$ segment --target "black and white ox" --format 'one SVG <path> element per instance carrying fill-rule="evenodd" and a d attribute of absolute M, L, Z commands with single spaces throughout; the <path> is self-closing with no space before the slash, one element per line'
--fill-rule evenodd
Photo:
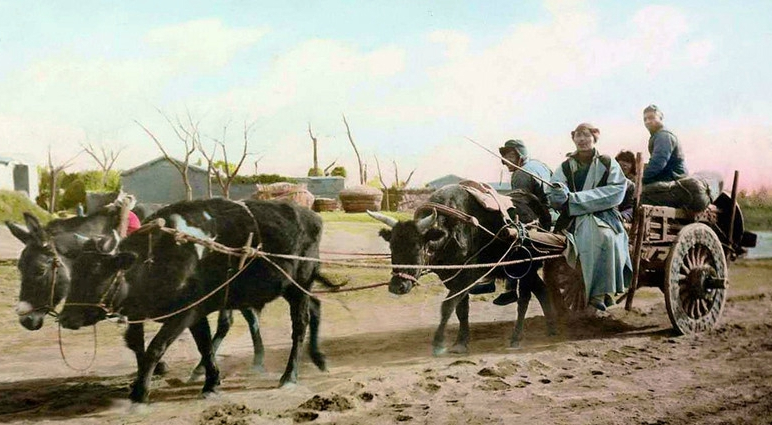
<path fill-rule="evenodd" d="M 62 326 L 72 329 L 93 324 L 106 318 L 109 312 L 119 313 L 132 322 L 172 315 L 160 320 L 163 324 L 148 346 L 139 363 L 137 376 L 130 395 L 132 402 L 147 402 L 152 371 L 172 342 L 188 327 L 193 335 L 206 371 L 203 392 L 205 396 L 214 393 L 219 383 L 219 371 L 215 363 L 207 314 L 222 309 L 260 308 L 280 296 L 289 302 L 292 322 L 292 347 L 286 369 L 280 380 L 281 385 L 296 383 L 299 354 L 309 320 L 309 296 L 304 292 L 317 280 L 330 284 L 318 274 L 319 263 L 285 258 L 259 258 L 247 262 L 242 272 L 238 273 L 239 258 L 207 249 L 205 245 L 175 240 L 174 236 L 157 229 L 151 231 L 134 233 L 121 241 L 116 253 L 85 252 L 78 257 L 73 274 L 70 294 L 59 317 Z M 242 203 L 219 199 L 180 202 L 163 208 L 147 219 L 164 218 L 167 227 L 230 247 L 244 247 L 251 232 L 255 235 L 252 245 L 270 253 L 318 258 L 322 227 L 321 217 L 309 210 L 286 202 L 249 200 Z M 318 321 L 311 320 L 310 355 L 319 369 L 325 370 L 325 359 L 318 346 Z M 126 340 L 130 348 L 144 342 L 139 340 Z M 230 278 L 230 284 L 221 287 Z"/>
<path fill-rule="evenodd" d="M 55 308 L 68 294 L 70 287 L 70 277 L 75 260 L 82 251 L 84 245 L 89 239 L 109 235 L 119 227 L 123 197 L 119 197 L 116 202 L 103 206 L 87 216 L 51 220 L 44 227 L 35 216 L 24 212 L 25 228 L 9 221 L 5 222 L 11 233 L 25 245 L 20 255 L 17 265 L 21 278 L 19 300 L 16 309 L 20 324 L 28 330 L 37 330 L 41 328 L 46 314 L 55 314 Z M 242 309 L 243 315 L 248 324 L 254 347 L 253 370 L 263 370 L 263 346 L 259 331 L 257 314 L 251 309 Z M 215 353 L 233 322 L 232 311 L 223 309 L 220 314 L 216 333 L 213 342 Z M 129 325 L 124 338 L 133 340 L 144 335 L 144 326 L 140 323 Z M 192 373 L 191 381 L 204 374 L 203 364 L 199 364 Z M 165 363 L 160 363 L 156 369 L 156 373 L 164 373 L 167 369 Z M 138 215 L 147 209 L 139 203 L 134 210 Z M 136 353 L 138 361 L 144 350 L 144 343 Z"/>
<path fill-rule="evenodd" d="M 379 233 L 390 245 L 393 268 L 388 291 L 394 294 L 405 294 L 411 291 L 420 274 L 419 269 L 399 267 L 395 265 L 473 265 L 501 262 L 512 243 L 504 228 L 505 224 L 501 212 L 487 210 L 460 185 L 448 185 L 436 191 L 429 197 L 428 203 L 440 204 L 462 214 L 442 212 L 438 215 L 436 210 L 418 209 L 415 220 L 399 221 L 382 214 L 367 212 L 373 217 L 388 225 L 390 229 L 382 229 Z M 443 281 L 449 292 L 441 307 L 441 319 L 433 340 L 433 354 L 438 355 L 445 353 L 444 330 L 451 314 L 454 310 L 460 324 L 456 340 L 450 351 L 454 353 L 468 353 L 469 331 L 469 296 L 466 292 L 459 294 L 488 272 L 490 268 L 467 268 L 463 269 L 431 269 Z M 537 273 L 539 262 L 530 261 L 494 269 L 487 277 L 503 278 L 509 276 L 520 277 L 517 322 L 511 338 L 511 345 L 516 347 L 522 336 L 524 318 L 532 293 L 537 297 L 545 313 L 549 332 L 554 334 L 554 321 L 550 302 L 544 283 Z M 538 220 L 544 228 L 549 228 L 550 217 L 547 209 L 530 193 L 517 191 L 510 194 L 520 221 L 526 223 Z M 505 260 L 530 259 L 531 255 L 524 246 L 510 251 Z M 473 216 L 479 223 L 479 227 L 467 219 L 462 216 Z M 499 236 L 494 237 L 483 229 Z"/>

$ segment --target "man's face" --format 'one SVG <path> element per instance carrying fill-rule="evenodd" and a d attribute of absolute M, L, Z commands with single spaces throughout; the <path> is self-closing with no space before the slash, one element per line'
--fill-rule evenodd
<path fill-rule="evenodd" d="M 521 161 L 520 156 L 515 150 L 508 150 L 503 156 L 506 160 L 519 166 L 521 165 L 520 162 Z M 504 162 L 510 172 L 515 172 L 516 168 L 508 163 Z"/>
<path fill-rule="evenodd" d="M 622 170 L 624 175 L 629 179 L 633 180 L 634 176 L 632 175 L 633 165 L 632 163 L 625 161 L 618 161 L 619 165 Z"/>
<path fill-rule="evenodd" d="M 659 130 L 663 127 L 662 119 L 659 113 L 655 111 L 649 111 L 644 113 L 644 124 L 647 129 L 651 134 Z"/>

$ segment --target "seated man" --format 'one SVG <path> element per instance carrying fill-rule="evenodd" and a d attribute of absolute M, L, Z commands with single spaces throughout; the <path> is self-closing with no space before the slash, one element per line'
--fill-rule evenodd
<path fill-rule="evenodd" d="M 686 176 L 688 173 L 685 161 L 685 155 L 678 139 L 672 132 L 664 127 L 663 120 L 664 116 L 661 110 L 655 105 L 648 105 L 643 112 L 645 126 L 651 135 L 648 144 L 648 150 L 650 154 L 650 159 L 643 172 L 642 183 L 646 185 L 651 183 L 665 181 L 674 181 Z"/>
<path fill-rule="evenodd" d="M 637 173 L 635 156 L 632 151 L 622 150 L 617 154 L 615 158 L 622 170 L 627 180 L 627 187 L 623 201 L 618 207 L 623 220 L 626 222 L 632 222 L 634 214 L 635 181 Z"/>
<path fill-rule="evenodd" d="M 577 262 L 581 265 L 585 291 L 589 305 L 601 311 L 614 304 L 614 295 L 624 292 L 632 278 L 632 266 L 628 249 L 628 238 L 616 209 L 624 197 L 626 180 L 617 162 L 599 153 L 596 148 L 600 133 L 599 129 L 588 123 L 581 123 L 571 134 L 576 150 L 557 168 L 552 181 L 557 184 L 549 189 L 548 197 L 552 206 L 562 212 L 555 226 L 555 232 L 563 232 L 570 242 L 565 255 L 569 265 L 576 268 Z"/>
<path fill-rule="evenodd" d="M 551 169 L 540 161 L 530 158 L 526 147 L 523 141 L 515 139 L 506 141 L 503 147 L 499 148 L 500 155 L 504 158 L 503 163 L 511 173 L 511 190 L 523 190 L 533 194 L 540 200 L 543 205 L 548 205 L 547 196 L 548 183 L 553 175 Z M 507 277 L 506 291 L 498 296 L 493 302 L 497 305 L 507 305 L 517 301 L 516 282 Z M 495 292 L 495 281 L 478 284 L 468 292 L 472 294 L 481 294 Z M 536 180 L 531 174 L 539 176 L 543 181 Z"/>

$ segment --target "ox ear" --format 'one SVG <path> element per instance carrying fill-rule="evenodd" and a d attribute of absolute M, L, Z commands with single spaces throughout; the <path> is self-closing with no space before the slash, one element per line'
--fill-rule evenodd
<path fill-rule="evenodd" d="M 6 225 L 12 234 L 19 240 L 26 245 L 32 238 L 31 233 L 24 229 L 20 226 L 16 224 L 9 221 L 5 221 Z"/>
<path fill-rule="evenodd" d="M 25 211 L 24 215 L 25 223 L 30 235 L 37 240 L 40 244 L 45 244 L 48 238 L 46 233 L 39 221 L 35 216 Z"/>
<path fill-rule="evenodd" d="M 113 266 L 118 270 L 127 270 L 133 266 L 137 259 L 137 254 L 130 252 L 123 252 L 118 254 L 113 257 Z"/>
<path fill-rule="evenodd" d="M 378 233 L 386 242 L 390 242 L 391 237 L 392 233 L 390 228 L 381 228 Z"/>

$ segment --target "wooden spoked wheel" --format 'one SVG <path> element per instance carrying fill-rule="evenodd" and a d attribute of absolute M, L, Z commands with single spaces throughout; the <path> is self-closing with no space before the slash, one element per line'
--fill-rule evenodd
<path fill-rule="evenodd" d="M 674 328 L 682 334 L 691 334 L 712 329 L 719 319 L 725 302 L 728 282 L 728 268 L 719 238 L 711 228 L 701 223 L 693 223 L 684 227 L 678 234 L 670 250 L 665 266 L 664 291 L 667 311 Z"/>
<path fill-rule="evenodd" d="M 587 306 L 587 300 L 581 271 L 581 267 L 578 263 L 576 269 L 570 267 L 567 263 L 564 258 L 559 258 L 545 261 L 543 272 L 546 285 L 549 291 L 554 309 L 558 316 L 567 319 L 581 314 Z"/>

